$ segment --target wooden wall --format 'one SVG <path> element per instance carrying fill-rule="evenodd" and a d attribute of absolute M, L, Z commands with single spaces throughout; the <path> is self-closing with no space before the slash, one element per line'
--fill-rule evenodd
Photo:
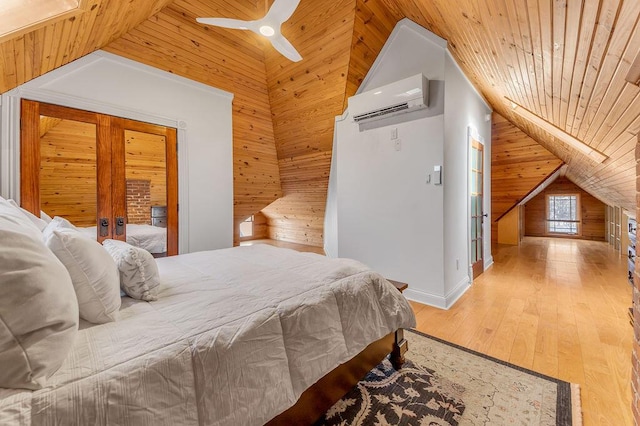
<path fill-rule="evenodd" d="M 526 197 L 533 190 L 561 166 L 563 162 L 499 114 L 494 113 L 492 119 L 492 135 L 491 164 L 492 172 L 491 176 L 492 202 L 492 241 L 498 241 L 499 228 L 496 223 L 498 219 Z"/>
<path fill-rule="evenodd" d="M 525 205 L 525 236 L 549 236 L 546 232 L 546 195 L 555 194 L 580 194 L 581 226 L 581 234 L 573 238 L 602 241 L 605 241 L 605 209 L 606 205 L 579 187 L 566 177 L 560 177 Z"/>
<path fill-rule="evenodd" d="M 263 40 L 251 32 L 209 27 L 195 22 L 196 17 L 225 16 L 241 19 L 258 19 L 264 12 L 264 2 L 256 0 L 230 3 L 220 0 L 176 0 L 160 12 L 142 23 L 122 37 L 107 46 L 105 50 L 203 83 L 233 93 L 234 218 L 235 241 L 238 241 L 238 224 L 251 215 L 259 211 L 281 196 L 280 174 L 276 152 L 270 102 L 264 63 Z"/>
<path fill-rule="evenodd" d="M 494 226 L 498 227 L 498 244 L 516 245 L 520 244 L 521 226 L 520 220 L 521 216 L 521 207 L 519 206 L 510 211 L 497 222 Z"/>
<path fill-rule="evenodd" d="M 317 246 L 323 246 L 323 226 L 332 148 L 335 117 L 343 113 L 347 98 L 354 94 L 380 51 L 398 19 L 380 0 L 343 0 L 330 3 L 303 1 L 294 15 L 283 27 L 283 33 L 290 29 L 291 41 L 305 59 L 298 63 L 283 63 L 278 53 L 267 50 L 266 63 L 271 105 L 274 116 L 274 128 L 284 197 L 262 211 L 268 217 L 270 238 Z"/>

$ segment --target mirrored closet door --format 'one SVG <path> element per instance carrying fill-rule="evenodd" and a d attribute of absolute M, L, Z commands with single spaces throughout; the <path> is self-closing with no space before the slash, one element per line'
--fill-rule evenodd
<path fill-rule="evenodd" d="M 116 117 L 23 99 L 21 121 L 21 205 L 37 215 L 41 210 L 49 215 L 64 217 L 86 234 L 101 241 L 107 238 L 120 239 L 147 250 L 156 256 L 178 254 L 177 142 L 175 129 Z"/>

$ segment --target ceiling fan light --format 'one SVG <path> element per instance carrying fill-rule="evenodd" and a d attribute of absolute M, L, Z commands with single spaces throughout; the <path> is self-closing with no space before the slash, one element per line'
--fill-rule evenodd
<path fill-rule="evenodd" d="M 274 35 L 275 34 L 275 30 L 270 26 L 268 25 L 264 25 L 260 27 L 259 30 L 261 34 L 267 37 L 270 37 Z"/>

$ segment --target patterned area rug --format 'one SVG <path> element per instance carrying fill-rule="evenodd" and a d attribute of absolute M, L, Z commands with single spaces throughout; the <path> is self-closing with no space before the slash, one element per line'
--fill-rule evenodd
<path fill-rule="evenodd" d="M 379 426 L 394 425 L 448 426 L 463 425 L 536 425 L 574 426 L 582 424 L 578 386 L 524 369 L 414 331 L 407 331 L 404 336 L 409 342 L 408 361 L 399 372 L 395 371 L 387 359 L 376 367 L 346 395 L 332 407 L 315 425 L 375 425 Z"/>

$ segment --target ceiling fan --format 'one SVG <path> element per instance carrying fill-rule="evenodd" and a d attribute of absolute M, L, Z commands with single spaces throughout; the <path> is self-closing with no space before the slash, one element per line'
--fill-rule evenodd
<path fill-rule="evenodd" d="M 233 29 L 250 30 L 257 34 L 265 36 L 271 43 L 273 47 L 290 60 L 294 62 L 300 61 L 302 57 L 288 40 L 281 34 L 280 29 L 281 25 L 289 19 L 299 4 L 300 0 L 275 0 L 275 1 L 265 16 L 261 19 L 251 21 L 223 18 L 196 18 L 199 23 Z"/>

